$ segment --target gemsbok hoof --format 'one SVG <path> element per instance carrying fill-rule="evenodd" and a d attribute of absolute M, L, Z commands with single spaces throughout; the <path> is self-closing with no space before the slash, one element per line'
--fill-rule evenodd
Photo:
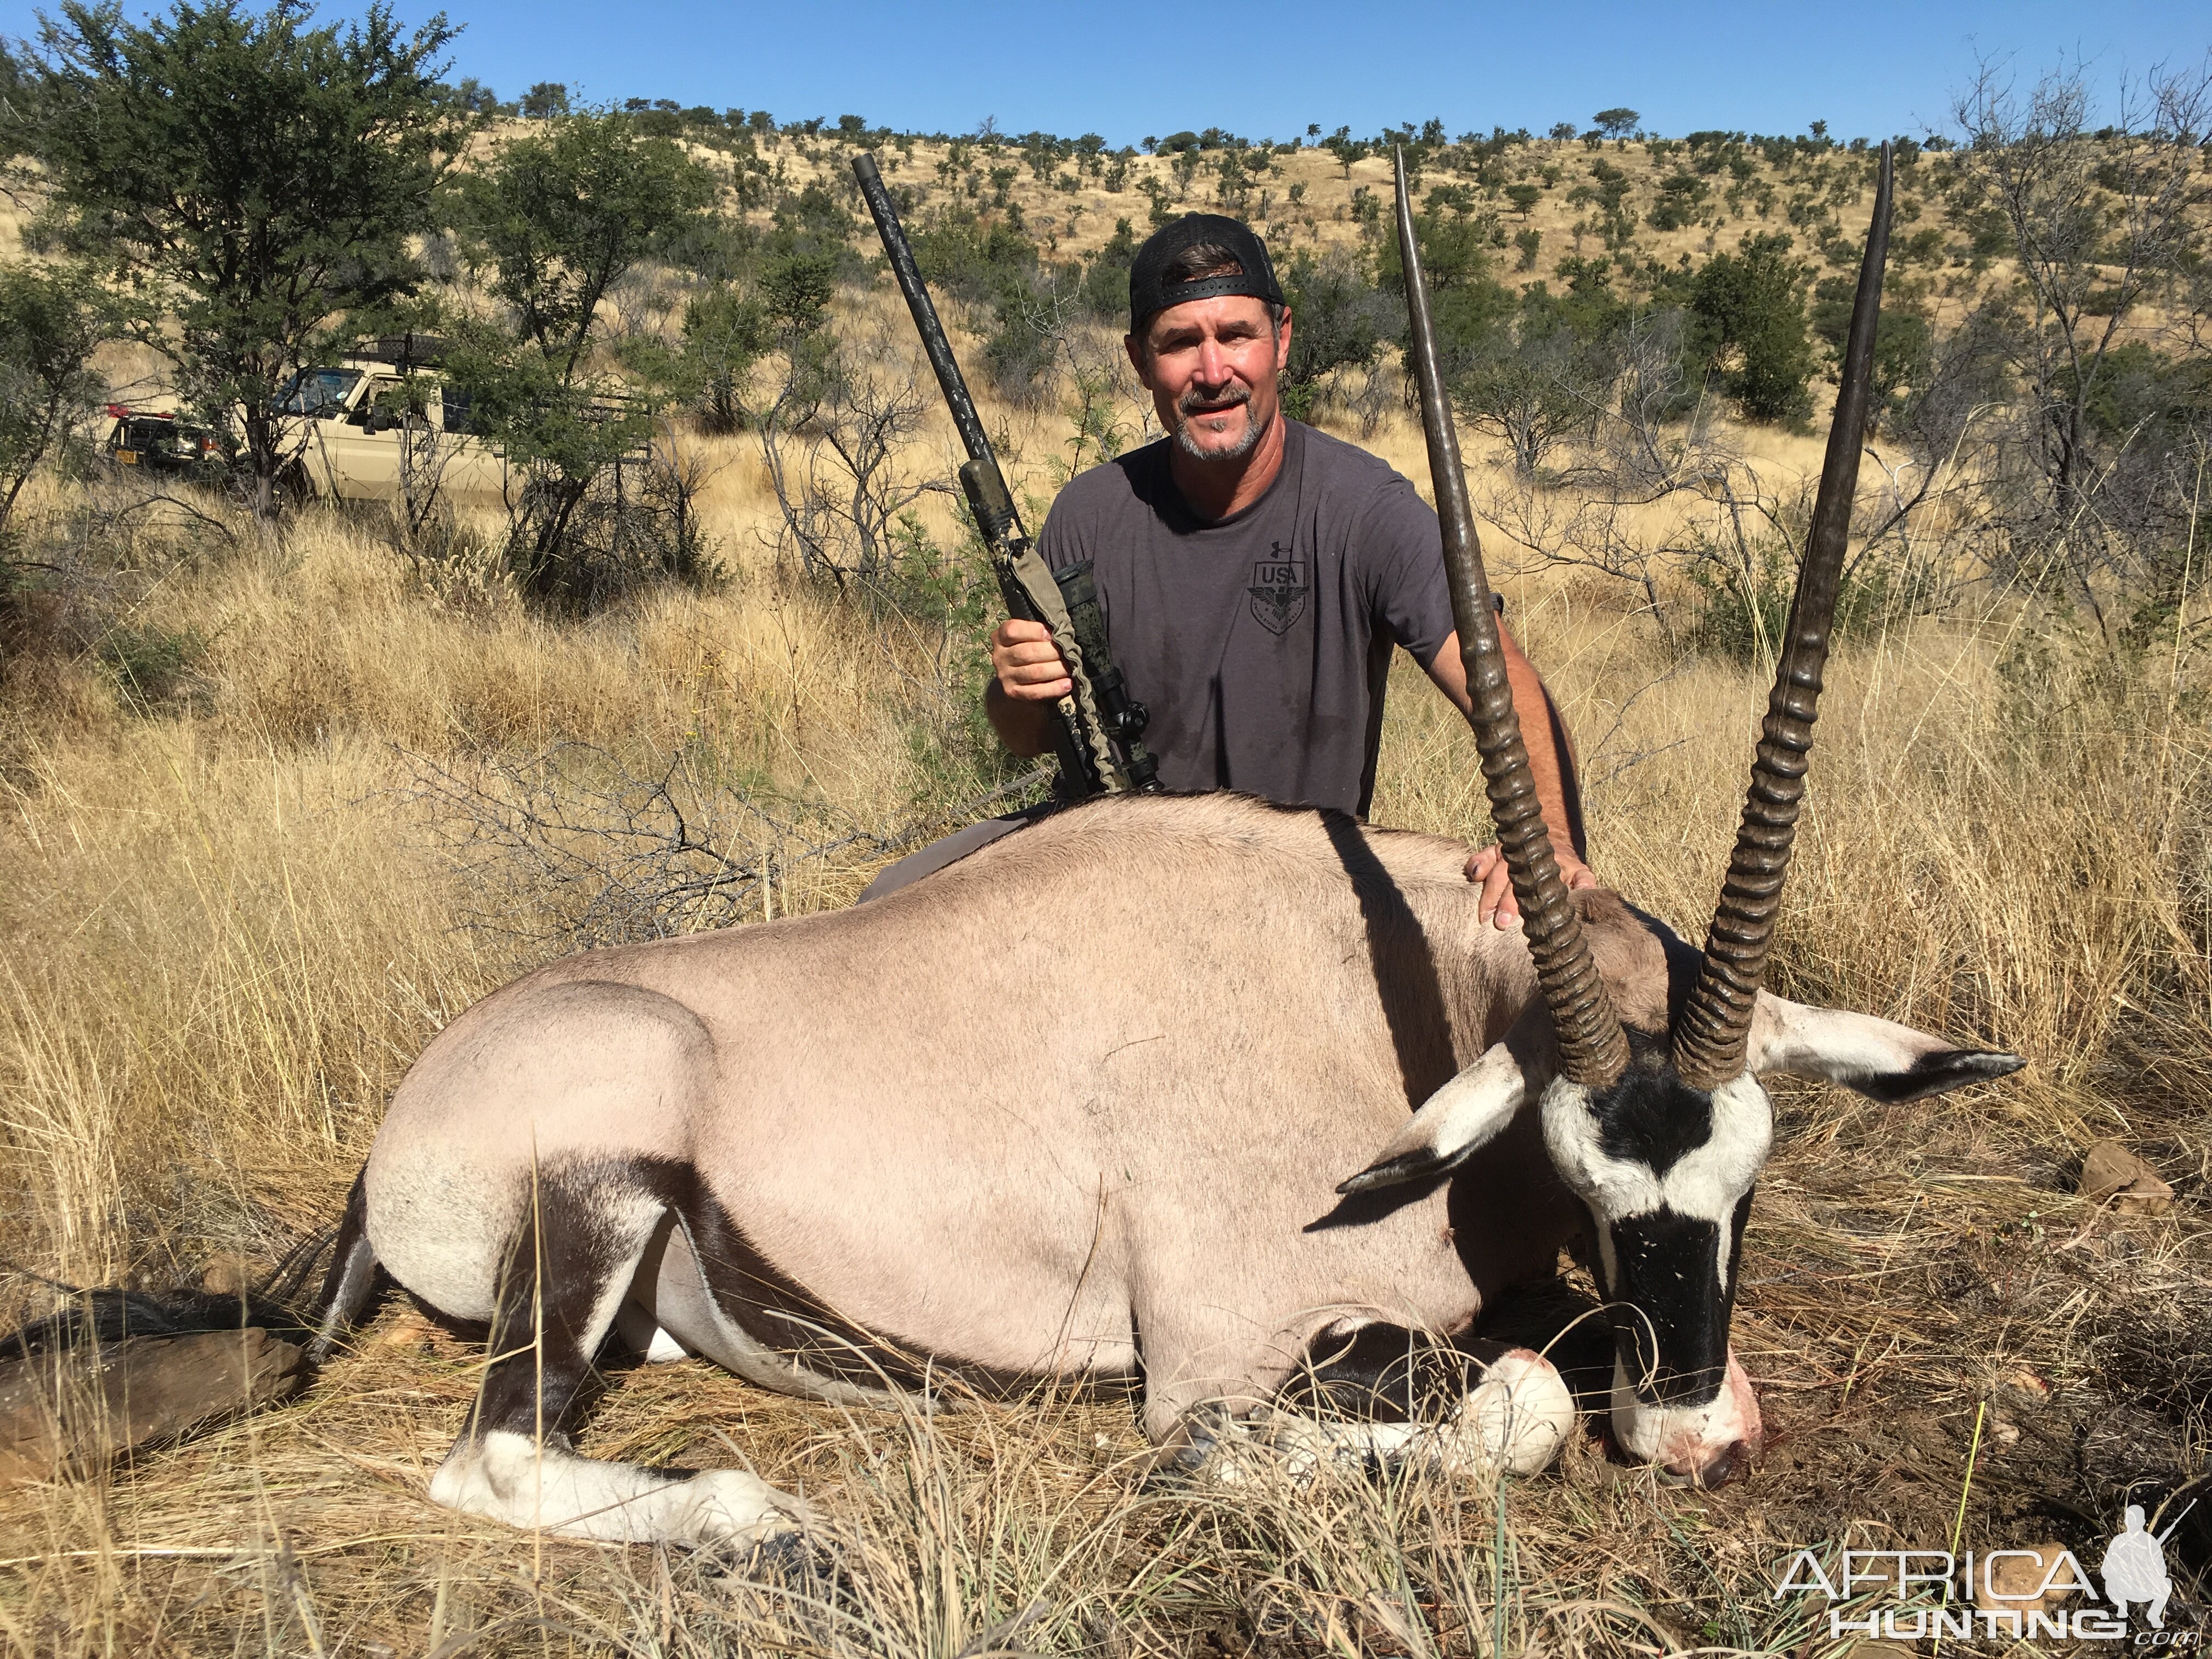
<path fill-rule="evenodd" d="M 459 1441 L 432 1479 L 428 1496 L 443 1507 L 559 1536 L 614 1542 L 663 1543 L 695 1548 L 759 1545 L 804 1525 L 811 1517 L 804 1504 L 743 1470 L 713 1470 L 679 1474 L 579 1457 L 556 1437 L 538 1443 L 530 1435 L 495 1430 Z"/>
<path fill-rule="evenodd" d="M 1456 1410 L 1443 1421 L 1326 1421 L 1277 1406 L 1243 1419 L 1215 1423 L 1193 1438 L 1206 1449 L 1200 1468 L 1206 1478 L 1224 1486 L 1244 1483 L 1258 1474 L 1262 1462 L 1303 1486 L 1330 1465 L 1364 1473 L 1413 1465 L 1455 1478 L 1498 1471 L 1521 1476 L 1540 1473 L 1554 1461 L 1577 1418 L 1572 1394 L 1550 1361 L 1529 1349 L 1510 1350 L 1486 1366 L 1482 1382 L 1465 1395 Z"/>
<path fill-rule="evenodd" d="M 1496 1468 L 1517 1476 L 1540 1473 L 1556 1459 L 1575 1423 L 1577 1409 L 1571 1392 L 1552 1362 L 1529 1349 L 1514 1349 L 1490 1365 L 1482 1382 L 1468 1395 L 1456 1420 L 1438 1431 L 1438 1447 L 1445 1471 L 1453 1474 Z"/>
<path fill-rule="evenodd" d="M 813 1592 L 842 1583 L 837 1554 L 813 1531 L 791 1528 L 773 1532 L 752 1542 L 739 1555 L 736 1563 L 737 1574 L 748 1582 L 773 1585 L 788 1590 Z"/>

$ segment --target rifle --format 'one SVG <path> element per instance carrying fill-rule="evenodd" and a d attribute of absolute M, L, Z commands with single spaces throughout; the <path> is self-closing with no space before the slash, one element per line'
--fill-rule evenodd
<path fill-rule="evenodd" d="M 1074 688 L 1052 711 L 1054 745 L 1060 768 L 1059 795 L 1077 800 L 1097 793 L 1158 790 L 1158 763 L 1141 743 L 1150 713 L 1133 698 L 1112 659 L 1089 560 L 1055 574 L 1028 538 L 875 161 L 866 152 L 853 158 L 854 171 L 968 456 L 957 472 L 979 531 L 985 539 L 1008 611 L 1013 617 L 1046 624 Z"/>

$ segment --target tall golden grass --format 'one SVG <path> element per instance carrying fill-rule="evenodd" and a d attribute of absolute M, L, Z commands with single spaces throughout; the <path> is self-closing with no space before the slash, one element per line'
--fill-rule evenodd
<path fill-rule="evenodd" d="M 2012 1433 L 1982 1446 L 1968 1541 L 2035 1542 L 2059 1522 L 2037 1494 L 2094 1517 L 2122 1479 L 2201 1473 L 2208 1445 L 2189 1323 L 2212 1305 L 2203 1181 L 2212 1085 L 2212 865 L 2203 670 L 2180 643 L 2123 659 L 2074 639 L 2065 622 L 2000 593 L 1975 615 L 1894 618 L 1834 663 L 1774 979 L 1778 989 L 2024 1052 L 2028 1073 L 1929 1108 L 1881 1108 L 1826 1090 L 1784 1091 L 1781 1138 L 1753 1223 L 1736 1342 L 1765 1394 L 1776 1448 L 1748 1485 L 1718 1494 L 1663 1490 L 1578 1439 L 1555 1474 L 1510 1485 L 1327 1473 L 1304 1487 L 1262 1468 L 1235 1488 L 1148 1485 L 1128 1408 L 1052 1397 L 932 1418 L 792 1404 L 690 1362 L 618 1376 L 580 1437 L 590 1453 L 695 1463 L 751 1462 L 832 1517 L 841 1577 L 757 1581 L 705 1559 L 533 1540 L 431 1509 L 422 1492 L 471 1397 L 477 1356 L 397 1304 L 298 1401 L 115 1470 L 0 1494 L 0 1637 L 9 1652 L 500 1653 L 1552 1653 L 1824 1649 L 1826 1626 L 1766 1591 L 1788 1547 L 1884 1540 L 1940 1545 L 1957 1504 L 1975 1407 L 1993 1401 Z M 707 507 L 728 573 L 710 592 L 657 591 L 581 623 L 534 615 L 496 581 L 426 585 L 368 515 L 307 512 L 272 539 L 209 501 L 78 556 L 88 623 L 13 660 L 0 705 L 0 1247 L 9 1316 L 40 1312 L 60 1284 L 191 1282 L 219 1254 L 264 1263 L 333 1216 L 397 1078 L 441 1024 L 544 948 L 459 926 L 477 894 L 425 820 L 420 769 L 528 758 L 574 740 L 635 767 L 703 754 L 714 772 L 888 835 L 930 793 L 928 763 L 906 736 L 916 676 L 908 647 L 777 564 L 757 450 L 722 440 Z M 1652 621 L 1585 574 L 1533 569 L 1507 577 L 1513 623 L 1580 738 L 1595 866 L 1620 892 L 1696 938 L 1717 893 L 1765 687 L 1755 667 L 1671 653 Z M 1401 659 L 1385 730 L 1376 820 L 1479 841 L 1486 817 L 1469 734 Z M 2179 1189 L 2171 1218 L 2101 1224 L 2070 1192 L 2070 1159 L 2103 1134 L 2127 1138 Z M 778 910 L 847 903 L 871 872 L 860 855 L 791 863 Z M 109 642 L 126 632 L 190 642 L 175 684 L 153 697 Z M 2142 1421 L 2127 1446 L 2072 1463 L 2050 1449 L 2084 1423 Z M 112 487 L 46 482 L 27 511 L 58 526 Z M 1029 488 L 1049 493 L 1052 420 L 1030 414 Z M 1419 434 L 1395 421 L 1374 447 L 1418 477 Z M 2055 1384 L 2056 1404 L 2031 1407 L 2021 1370 Z M 1810 445 L 1770 445 L 1769 465 L 1803 465 Z M 538 939 L 558 935 L 558 896 L 544 894 Z"/>

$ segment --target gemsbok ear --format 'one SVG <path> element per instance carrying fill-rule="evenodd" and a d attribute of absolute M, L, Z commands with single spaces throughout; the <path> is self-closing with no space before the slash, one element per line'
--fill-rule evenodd
<path fill-rule="evenodd" d="M 1521 1063 L 1501 1041 L 1436 1091 L 1367 1168 L 1337 1185 L 1338 1194 L 1354 1194 L 1447 1173 L 1497 1136 L 1509 1124 L 1527 1097 L 1527 1086 Z"/>
<path fill-rule="evenodd" d="M 1840 1084 L 1884 1103 L 1907 1103 L 2016 1072 L 2027 1063 L 2018 1055 L 2002 1052 L 1959 1048 L 1935 1036 L 1873 1016 L 1800 1005 L 1762 991 L 1757 1002 L 1747 1046 L 1748 1069 L 1754 1073 L 1773 1071 Z"/>

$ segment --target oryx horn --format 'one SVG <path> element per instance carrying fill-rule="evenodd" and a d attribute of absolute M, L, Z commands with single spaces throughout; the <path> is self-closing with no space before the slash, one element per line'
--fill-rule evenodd
<path fill-rule="evenodd" d="M 1805 551 L 1737 838 L 1694 989 L 1674 1024 L 1673 1054 L 1677 1073 L 1692 1086 L 1710 1090 L 1744 1072 L 1749 1027 L 1777 919 L 1801 803 L 1850 526 L 1868 411 L 1892 198 L 1893 166 L 1890 145 L 1881 149 L 1875 200 L 1850 326 L 1839 388 Z"/>
<path fill-rule="evenodd" d="M 1396 210 L 1412 337 L 1411 362 L 1419 387 L 1450 596 L 1489 800 L 1522 915 L 1524 934 L 1555 1029 L 1564 1074 L 1588 1088 L 1608 1088 L 1625 1071 L 1629 1057 L 1626 1037 L 1595 968 L 1576 906 L 1558 869 L 1517 719 L 1441 369 L 1410 204 L 1403 150 L 1397 152 Z"/>

